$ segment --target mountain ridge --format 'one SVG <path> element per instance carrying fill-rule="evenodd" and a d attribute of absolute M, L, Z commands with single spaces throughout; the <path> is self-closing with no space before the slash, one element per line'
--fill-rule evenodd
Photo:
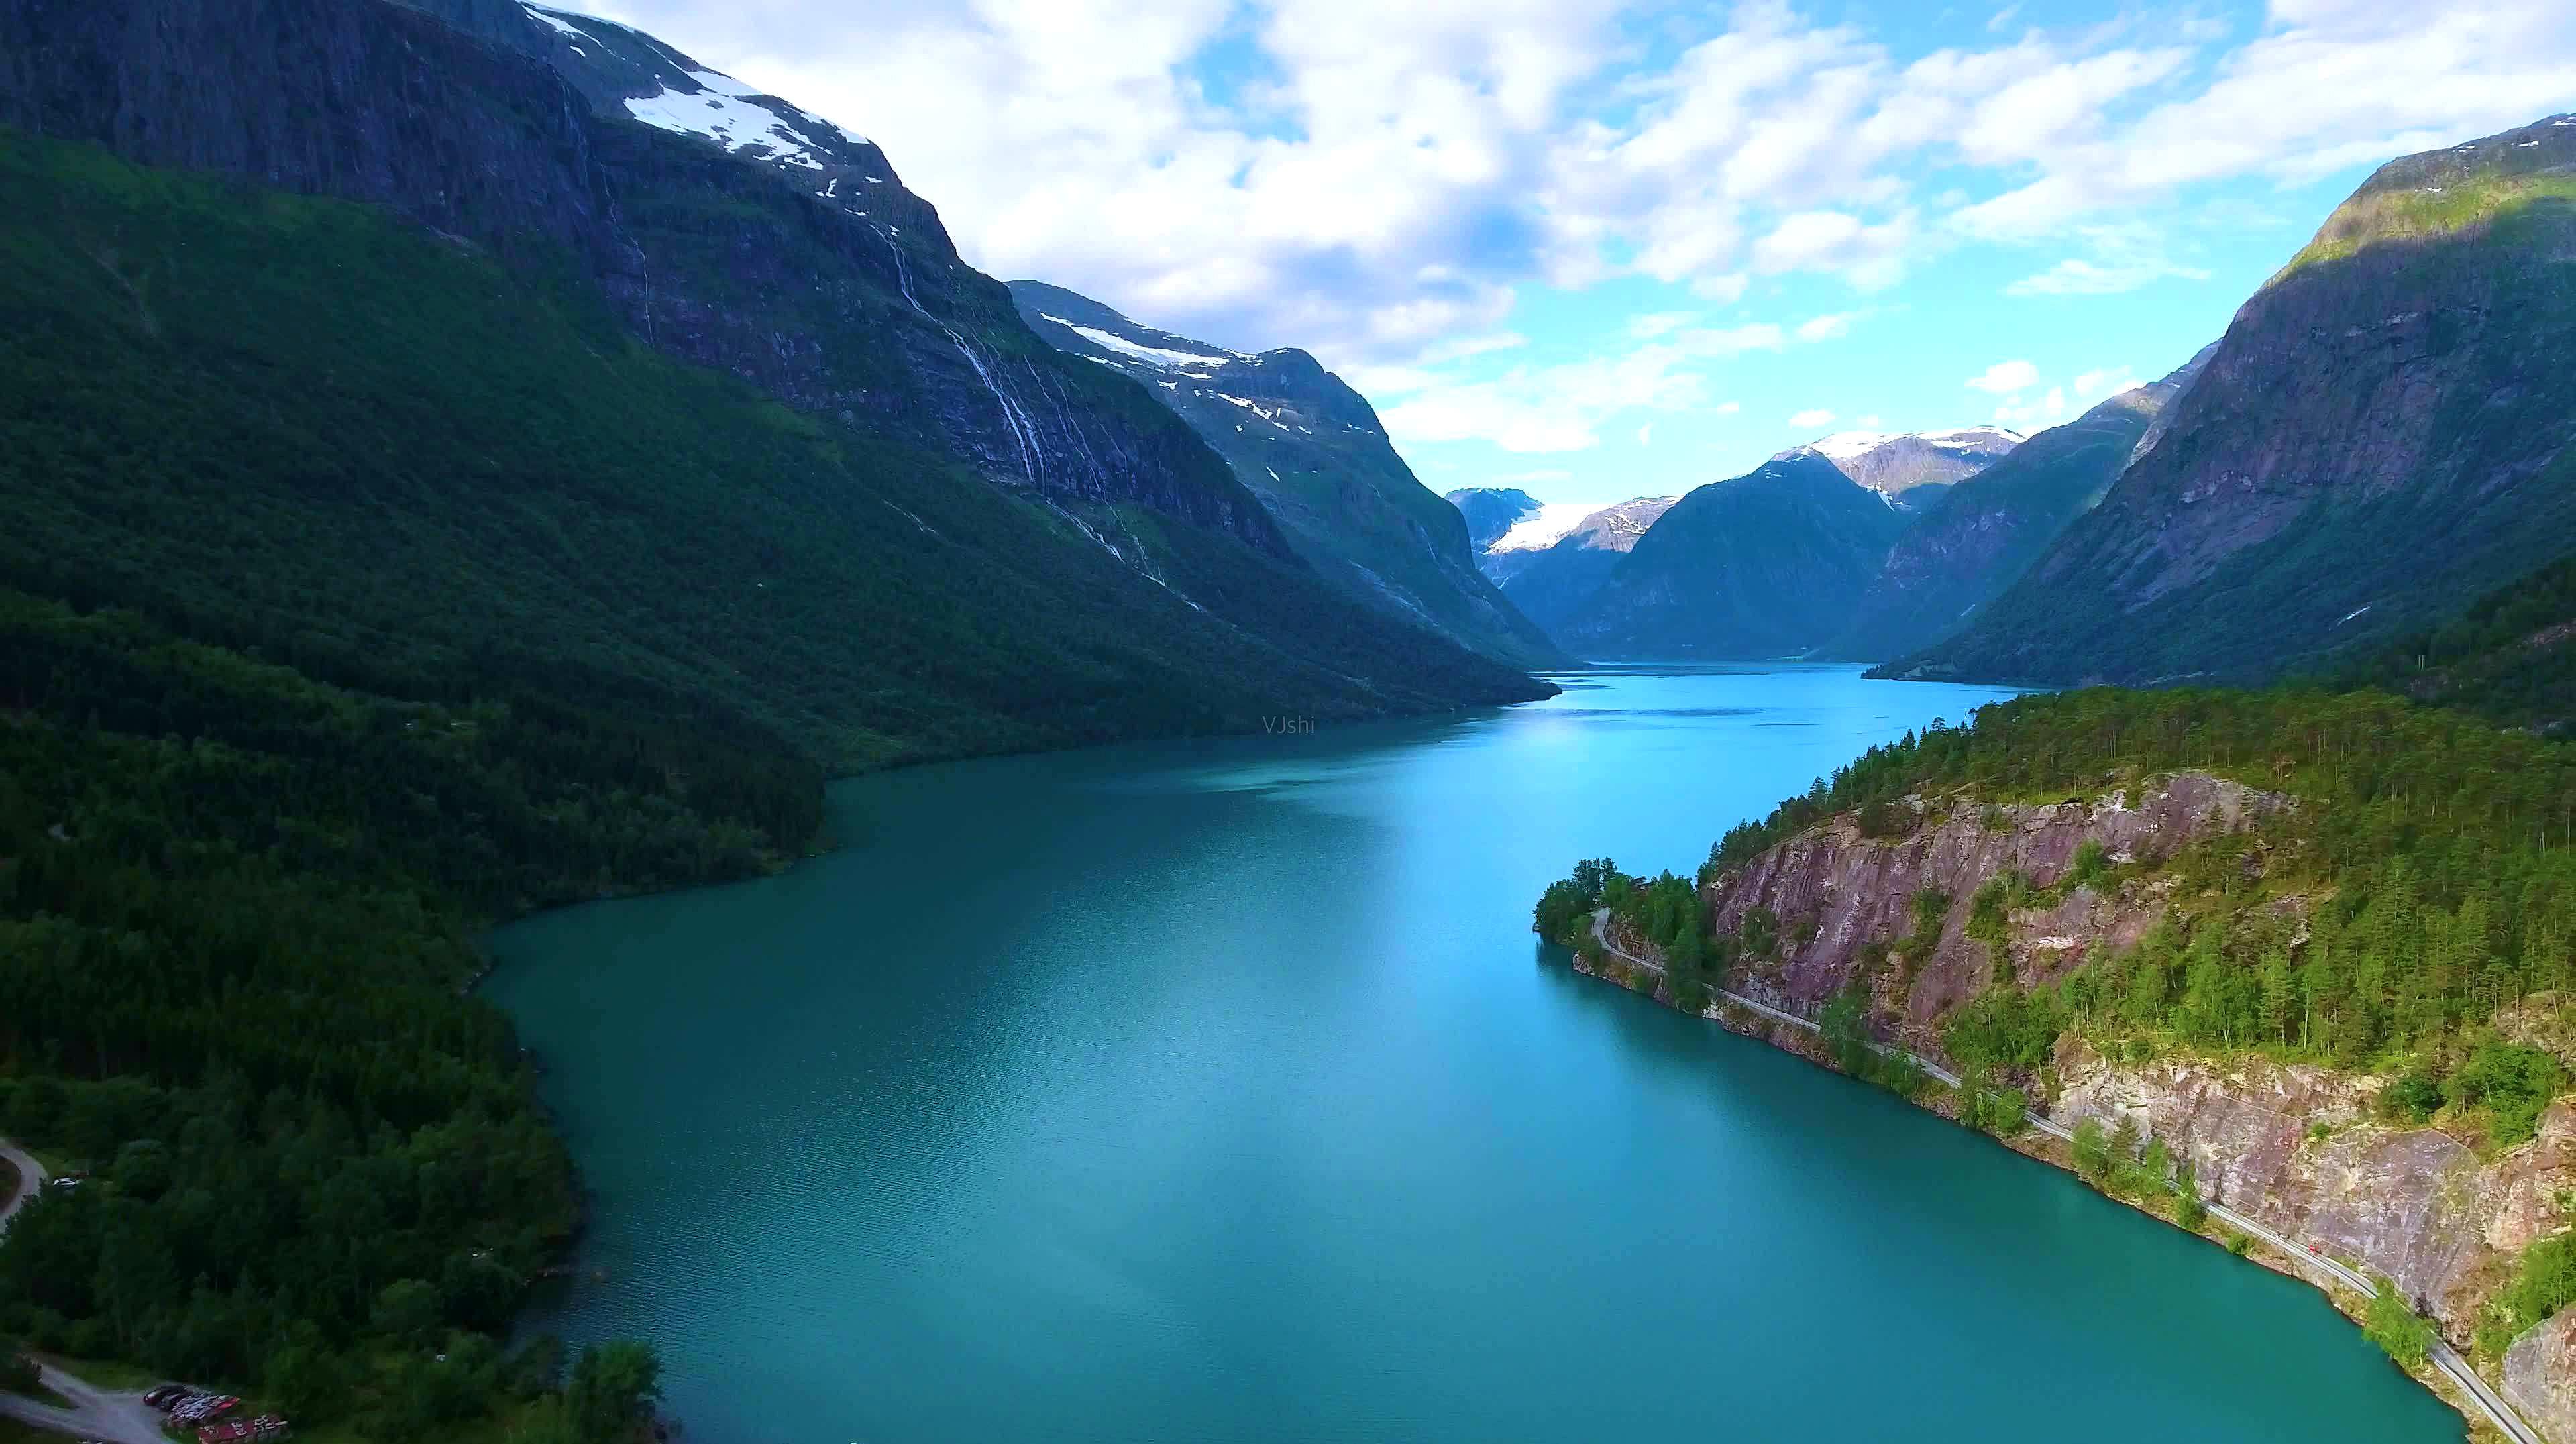
<path fill-rule="evenodd" d="M 1480 572 L 1463 516 L 1421 484 L 1398 454 L 1368 400 L 1301 349 L 1286 346 L 1252 354 L 1232 351 L 1139 323 L 1098 301 L 1038 280 L 1009 282 L 1013 302 L 1032 332 L 1059 350 L 1130 378 L 1212 447 L 1283 529 L 1292 546 L 1327 583 L 1365 604 L 1511 666 L 1560 667 L 1567 657 Z"/>
<path fill-rule="evenodd" d="M 2167 377 L 2108 397 L 2074 420 L 2032 435 L 1998 461 L 1949 488 L 1897 542 L 1858 607 L 1850 628 L 1828 648 L 1832 656 L 1876 662 L 1914 652 L 1965 626 L 1973 613 L 2017 579 L 2076 516 L 2089 509 L 2135 459 L 2154 446 L 2174 399 L 2196 378 L 2215 348 L 2214 343 Z"/>
<path fill-rule="evenodd" d="M 2496 583 L 2563 556 L 2576 529 L 2576 385 L 2563 364 L 2576 319 L 2576 117 L 2556 116 L 2509 132 L 2384 164 L 2246 305 L 2150 450 L 1961 634 L 1888 665 L 1886 673 L 2042 684 L 2254 680 L 2359 655 L 2456 612 Z"/>
<path fill-rule="evenodd" d="M 1848 612 L 1912 518 L 1883 495 L 1854 481 L 1834 462 L 1812 449 L 1795 449 L 1743 476 L 1698 487 L 1661 512 L 1557 633 L 1564 644 L 1598 657 L 1698 656 L 1747 661 L 1803 654 L 1832 640 L 1848 623 Z"/>

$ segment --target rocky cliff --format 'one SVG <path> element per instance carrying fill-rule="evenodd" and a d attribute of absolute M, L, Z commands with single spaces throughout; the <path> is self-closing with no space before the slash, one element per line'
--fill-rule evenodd
<path fill-rule="evenodd" d="M 2506 1397 L 2527 1420 L 2552 1440 L 2576 1439 L 2576 1309 L 2554 1316 L 2516 1341 L 2505 1357 L 2502 1388 Z"/>
<path fill-rule="evenodd" d="M 2159 865 L 2201 841 L 2251 833 L 2249 857 L 2298 846 L 2297 801 L 2204 773 L 2180 772 L 2091 799 L 1996 805 L 1914 795 L 1870 837 L 1854 815 L 1836 817 L 1703 880 L 1700 895 L 1711 936 L 1778 939 L 1738 959 L 1730 984 L 1813 1018 L 1827 999 L 1857 984 L 1866 989 L 1875 1032 L 1945 1063 L 1941 1021 L 1998 980 L 2036 988 L 2142 938 L 2169 914 L 2208 902 L 2180 895 L 2176 870 Z M 2393 1125 L 2381 1100 L 2391 1080 L 2239 1052 L 2218 1058 L 2159 1048 L 2151 1059 L 2069 1028 L 2026 1082 L 2049 1117 L 2068 1128 L 2093 1119 L 2110 1132 L 2125 1120 L 2193 1165 L 2202 1192 L 2286 1236 L 2388 1278 L 2465 1353 L 2527 1248 L 2576 1227 L 2576 1097 L 2552 1102 L 2531 1139 L 2486 1155 L 2442 1128 Z M 2511 1400 L 2552 1437 L 2576 1439 L 2576 1310 L 2528 1331 L 2491 1370 Z M 2493 1026 L 2506 1038 L 2576 1061 L 2576 1037 L 2555 994 L 2540 993 L 2498 1015 Z M 2011 878 L 2031 905 L 2008 909 L 1999 928 L 1971 935 L 1978 889 Z M 2249 904 L 2295 921 L 2313 904 L 2294 894 Z M 2099 850 L 2095 882 L 2065 883 L 2088 843 Z M 1774 1038 L 1811 1057 L 1825 1056 L 1810 1036 Z M 1760 1037 L 1779 1032 L 1727 1015 Z"/>
<path fill-rule="evenodd" d="M 2218 833 L 2245 831 L 2290 805 L 2287 799 L 2206 774 L 2179 773 L 2091 800 L 1979 806 L 1919 799 L 1901 835 L 1866 837 L 1853 817 L 1812 829 L 1709 881 L 1702 893 L 1714 933 L 1739 934 L 1756 908 L 1779 920 L 1779 950 L 1753 966 L 1756 978 L 1809 1009 L 1864 976 L 1865 949 L 1917 936 L 1917 901 L 1927 890 L 1943 897 L 1938 933 L 1880 981 L 1884 1005 L 1901 1020 L 1916 1051 L 1938 1052 L 1934 1022 L 1999 976 L 1992 949 L 1966 932 L 1975 892 L 1989 882 L 2017 872 L 2036 888 L 2051 888 L 2063 878 L 2086 842 L 2097 844 L 2112 864 L 2159 857 Z M 2137 877 L 2118 887 L 2076 886 L 2046 907 L 2013 914 L 2006 954 L 2015 978 L 2032 985 L 2063 974 L 2099 950 L 2132 945 L 2165 913 L 2169 882 Z"/>
<path fill-rule="evenodd" d="M 2576 377 L 2562 362 L 2576 338 L 2576 116 L 2558 116 L 2503 135 L 2388 163 L 2334 213 L 2312 243 L 2240 309 L 2199 381 L 2177 402 L 2163 438 L 1963 633 L 1910 661 L 1923 674 L 2053 683 L 2257 677 L 2364 651 L 2452 614 L 2499 582 L 2565 555 L 2576 526 Z"/>
<path fill-rule="evenodd" d="M 1510 665 L 1538 668 L 1562 665 L 1568 660 L 1480 571 L 1460 511 L 1423 487 L 1393 447 L 1369 402 L 1304 351 L 1287 347 L 1247 355 L 1144 326 L 1105 305 L 1059 287 L 1021 279 L 1008 288 L 1022 317 L 1037 335 L 1066 353 L 1127 376 L 1192 427 L 1279 522 L 1296 551 L 1330 584 L 1364 604 Z"/>
<path fill-rule="evenodd" d="M 2525 1247 L 2570 1225 L 2561 1197 L 2576 1195 L 2576 1099 L 2561 1099 L 2544 1115 L 2537 1137 L 2488 1160 L 2435 1128 L 2396 1128 L 2377 1121 L 2382 1079 L 2244 1057 L 2221 1064 L 2183 1058 L 2142 1064 L 2114 1063 L 2071 1037 L 2059 1047 L 2055 1065 L 2060 1091 L 2050 1115 L 2067 1126 L 2091 1117 L 2112 1128 L 2124 1117 L 2195 1163 L 2204 1193 L 2295 1239 L 2311 1242 L 2392 1279 L 2407 1297 L 2439 1318 L 2455 1344 L 2467 1345 L 2483 1305 Z"/>

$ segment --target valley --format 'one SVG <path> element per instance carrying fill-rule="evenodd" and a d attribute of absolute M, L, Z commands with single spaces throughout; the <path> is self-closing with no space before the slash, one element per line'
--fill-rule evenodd
<path fill-rule="evenodd" d="M 1682 50 L 1551 16 L 851 12 L 655 1 L 604 17 L 514 0 L 0 0 L 0 1436 L 559 1444 L 836 1439 L 1845 1439 L 2576 1440 L 2576 298 L 2576 121 L 2541 23 L 2410 49 L 2412 111 L 2291 150 L 2161 139 L 2170 112 L 2373 8 L 2151 26 L 2169 51 L 2006 14 L 1820 28 L 1785 7 L 1658 20 Z M 2068 89 L 2071 54 L 2124 79 L 2045 147 L 1995 117 Z M 2273 185 L 2175 208 L 2179 155 Z"/>

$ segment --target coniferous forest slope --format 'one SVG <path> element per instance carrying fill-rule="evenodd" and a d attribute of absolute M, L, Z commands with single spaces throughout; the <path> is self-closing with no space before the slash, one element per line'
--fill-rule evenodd
<path fill-rule="evenodd" d="M 2556 117 L 2498 137 L 2388 163 L 2335 212 L 2314 240 L 2240 310 L 2201 378 L 2177 401 L 2167 434 L 1962 634 L 1888 666 L 1887 674 L 2056 684 L 2258 678 L 2371 654 L 2397 637 L 2436 624 L 2496 584 L 2563 556 L 2576 529 L 2576 373 L 2565 362 L 2576 341 L 2576 118 Z"/>
<path fill-rule="evenodd" d="M 1591 907 L 1610 906 L 1619 936 L 1660 956 L 1667 974 L 1631 980 L 1677 1006 L 1759 1028 L 1711 1003 L 1711 987 L 1768 996 L 1817 1018 L 1840 1065 L 1920 1093 L 1922 1076 L 1882 1066 L 1861 1043 L 1880 1038 L 1944 1060 L 1965 1082 L 1936 1103 L 1968 1124 L 2016 1134 L 2028 1108 L 2078 1128 L 2074 1164 L 2099 1184 L 2198 1229 L 2209 1196 L 2384 1277 L 2553 1437 L 2576 1426 L 2576 1361 L 2561 1314 L 2575 1300 L 2576 1084 L 2576 751 L 2465 709 L 2421 706 L 2377 691 L 2094 690 L 2019 698 L 1867 754 L 1760 820 L 1727 830 L 1695 877 L 1627 878 L 1605 859 L 1550 887 L 1536 918 L 1544 936 L 1584 947 Z M 2407 1353 L 2406 1309 L 2373 1325 Z"/>
<path fill-rule="evenodd" d="M 544 61 L 378 0 L 0 0 L 0 1130 L 94 1179 L 31 1204 L 0 1243 L 0 1338 L 224 1384 L 364 1438 L 471 1437 L 506 1416 L 530 1439 L 614 1438 L 632 1389 L 540 1400 L 558 1369 L 542 1346 L 505 1363 L 496 1341 L 578 1220 L 573 1181 L 503 1019 L 465 994 L 488 921 L 549 903 L 752 875 L 812 845 L 826 773 L 931 757 L 1258 726 L 1263 716 L 1361 717 L 1542 696 L 1545 686 L 1325 587 L 1214 453 L 1132 383 L 1030 337 L 1000 286 L 958 265 L 927 206 L 881 176 L 876 218 L 825 203 L 883 159 L 851 142 L 823 184 L 595 108 Z"/>
<path fill-rule="evenodd" d="M 2470 710 L 2502 723 L 2564 740 L 2576 726 L 2576 558 L 2568 558 L 2500 588 L 2443 625 L 2395 641 L 2377 656 L 2362 659 L 2340 672 L 2339 681 L 2403 693 L 2415 699 Z"/>

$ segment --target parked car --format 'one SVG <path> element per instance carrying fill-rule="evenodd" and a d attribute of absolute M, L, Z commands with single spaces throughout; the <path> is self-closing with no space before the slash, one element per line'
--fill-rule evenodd
<path fill-rule="evenodd" d="M 147 1391 L 143 1396 L 143 1402 L 158 1410 L 166 1411 L 178 1401 L 191 1393 L 186 1387 L 178 1384 L 165 1384 Z"/>

